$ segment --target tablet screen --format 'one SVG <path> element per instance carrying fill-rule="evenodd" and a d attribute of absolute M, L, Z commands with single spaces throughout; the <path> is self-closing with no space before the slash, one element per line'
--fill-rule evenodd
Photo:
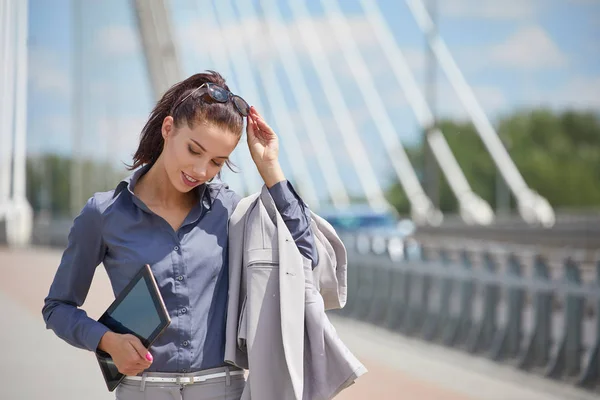
<path fill-rule="evenodd" d="M 113 332 L 122 333 L 130 333 L 148 340 L 161 321 L 148 287 L 144 279 L 139 279 L 124 299 L 112 312 L 109 310 L 101 322 L 110 328 Z"/>
<path fill-rule="evenodd" d="M 149 346 L 168 325 L 170 321 L 167 313 L 155 283 L 149 266 L 145 266 L 132 280 L 102 316 L 99 321 L 116 333 L 125 334 L 131 334 L 139 338 L 145 347 Z M 98 350 L 97 356 L 108 387 L 110 391 L 114 390 L 123 377 L 118 371 L 109 354 Z"/>

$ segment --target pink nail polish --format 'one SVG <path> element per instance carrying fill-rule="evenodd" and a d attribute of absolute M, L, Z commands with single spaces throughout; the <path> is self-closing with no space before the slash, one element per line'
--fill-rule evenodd
<path fill-rule="evenodd" d="M 151 353 L 148 352 L 146 355 L 146 359 L 149 361 L 153 361 L 153 355 L 152 357 Z"/>

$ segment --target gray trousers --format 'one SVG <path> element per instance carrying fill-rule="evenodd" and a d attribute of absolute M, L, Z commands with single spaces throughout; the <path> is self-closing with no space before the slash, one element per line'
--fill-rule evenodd
<path fill-rule="evenodd" d="M 206 381 L 192 384 L 182 385 L 175 383 L 163 383 L 140 381 L 133 381 L 123 380 L 116 390 L 116 400 L 240 400 L 245 384 L 245 380 L 244 375 L 229 375 L 225 377 L 214 378 Z M 192 375 L 196 376 L 215 373 L 230 370 L 235 370 L 235 367 L 221 367 L 200 371 L 193 374 L 185 374 L 186 377 Z M 183 374 L 167 373 L 146 373 L 145 376 L 150 377 L 172 377 L 183 376 Z"/>

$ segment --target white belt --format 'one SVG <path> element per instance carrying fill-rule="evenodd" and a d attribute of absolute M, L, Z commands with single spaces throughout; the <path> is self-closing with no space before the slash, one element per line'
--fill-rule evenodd
<path fill-rule="evenodd" d="M 245 371 L 241 370 L 236 370 L 238 371 L 222 372 L 216 373 L 197 376 L 190 376 L 168 377 L 153 377 L 149 376 L 145 377 L 139 376 L 126 376 L 124 380 L 135 381 L 140 381 L 162 383 L 173 383 L 183 385 L 193 384 L 195 383 L 207 381 L 207 380 L 222 377 L 226 377 L 228 373 L 230 376 L 235 375 L 243 375 Z"/>

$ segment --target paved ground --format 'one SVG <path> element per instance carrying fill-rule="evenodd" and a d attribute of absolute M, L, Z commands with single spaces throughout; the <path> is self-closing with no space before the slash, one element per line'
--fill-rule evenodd
<path fill-rule="evenodd" d="M 342 400 L 385 400 L 389 399 L 420 400 L 542 400 L 597 399 L 594 395 L 527 374 L 458 352 L 399 336 L 363 323 L 331 317 L 342 339 L 367 367 L 370 371 L 336 398 Z M 4 344 L 4 360 L 0 365 L 0 399 L 97 400 L 115 398 L 106 391 L 99 369 L 92 354 L 69 346 L 49 331 L 45 330 L 40 311 L 56 268 L 60 260 L 60 252 L 38 248 L 14 251 L 0 248 L 0 313 L 4 321 L 0 330 L 0 343 Z M 84 307 L 90 316 L 97 318 L 112 300 L 112 292 L 103 268 L 99 268 Z"/>

